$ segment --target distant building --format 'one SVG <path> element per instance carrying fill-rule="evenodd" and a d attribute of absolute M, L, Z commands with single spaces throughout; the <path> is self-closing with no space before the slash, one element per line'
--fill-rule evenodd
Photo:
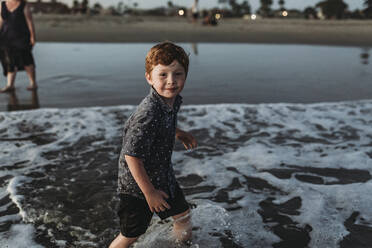
<path fill-rule="evenodd" d="M 43 0 L 28 0 L 27 2 L 31 9 L 32 13 L 41 13 L 45 14 L 49 13 L 60 14 L 69 14 L 71 11 L 69 7 L 66 4 L 62 3 L 56 1 L 58 0 L 41 1 Z"/>
<path fill-rule="evenodd" d="M 317 13 L 317 17 L 322 20 L 326 19 L 326 18 L 323 12 L 322 8 L 318 7 L 316 9 Z"/>
<path fill-rule="evenodd" d="M 307 7 L 307 9 L 306 7 L 303 13 L 305 18 L 308 19 L 319 19 L 317 10 L 315 8 L 311 7 Z"/>
<path fill-rule="evenodd" d="M 341 0 L 325 0 L 316 4 L 316 8 L 320 8 L 319 9 L 318 15 L 319 19 L 342 19 L 346 17 L 348 5 L 343 2 L 345 1 Z"/>
<path fill-rule="evenodd" d="M 296 9 L 288 9 L 290 10 L 284 9 L 280 9 L 273 11 L 273 16 L 277 18 L 296 18 L 301 19 L 305 17 L 304 15 L 305 14 L 300 11 Z"/>

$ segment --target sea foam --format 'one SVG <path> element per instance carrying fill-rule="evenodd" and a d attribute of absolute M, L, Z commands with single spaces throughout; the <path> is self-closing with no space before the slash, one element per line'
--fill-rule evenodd
<path fill-rule="evenodd" d="M 277 244 L 288 247 L 336 247 L 358 234 L 359 242 L 368 243 L 371 232 L 372 200 L 368 197 L 371 187 L 372 159 L 372 101 L 307 104 L 262 104 L 256 105 L 240 104 L 194 105 L 183 106 L 179 115 L 179 127 L 189 131 L 197 138 L 199 147 L 186 152 L 180 143 L 176 144 L 173 159 L 174 168 L 187 199 L 191 203 L 194 232 L 192 243 L 195 247 L 268 247 Z M 15 243 L 21 230 L 27 233 L 24 239 L 31 245 L 67 247 L 106 247 L 119 231 L 118 221 L 115 211 L 118 200 L 116 196 L 117 161 L 121 143 L 121 135 L 123 124 L 135 107 L 129 106 L 67 109 L 48 109 L 0 114 L 0 165 L 2 214 L 10 217 L 1 221 L 2 228 L 0 244 L 24 247 Z M 134 247 L 146 247 L 156 242 L 165 247 L 172 247 L 173 241 L 170 237 L 172 220 L 162 221 L 155 216 L 148 231 Z M 365 231 L 358 233 L 356 226 Z"/>

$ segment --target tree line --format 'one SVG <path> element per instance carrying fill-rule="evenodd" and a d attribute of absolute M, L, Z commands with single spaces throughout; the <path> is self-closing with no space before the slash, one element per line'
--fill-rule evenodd
<path fill-rule="evenodd" d="M 372 19 L 372 0 L 361 0 L 363 3 L 364 9 L 360 10 L 348 11 L 348 5 L 342 0 L 322 0 L 314 6 L 306 7 L 303 11 L 297 10 L 289 10 L 289 11 L 301 13 L 305 18 L 319 18 L 319 12 L 327 19 L 342 19 L 346 18 L 367 19 Z M 248 0 L 217 0 L 218 8 L 215 8 L 223 11 L 225 17 L 243 17 L 241 16 L 252 14 L 251 7 Z M 276 0 L 279 6 L 279 9 L 273 9 L 274 0 L 260 0 L 260 6 L 257 13 L 263 17 L 275 17 L 278 11 L 287 11 L 285 0 Z M 90 9 L 89 4 L 89 0 L 73 0 L 72 13 L 91 14 L 99 14 L 103 9 L 99 3 L 95 3 Z M 108 7 L 109 12 L 115 15 L 129 14 L 133 14 L 138 6 L 138 3 L 130 0 L 127 1 L 121 1 L 115 6 Z M 175 6 L 171 1 L 167 1 L 168 8 L 172 8 Z M 147 11 L 141 11 L 144 13 L 153 13 L 152 9 Z M 154 8 L 158 10 L 161 15 L 163 8 Z M 187 6 L 182 8 L 186 10 Z"/>
<path fill-rule="evenodd" d="M 322 0 L 314 6 L 310 6 L 305 8 L 302 12 L 303 16 L 307 18 L 319 18 L 318 12 L 319 14 L 320 10 L 325 19 L 342 19 L 346 18 L 367 19 L 372 19 L 372 0 L 360 0 L 364 2 L 363 3 L 364 9 L 360 10 L 348 11 L 348 5 L 342 0 Z M 246 0 L 238 2 L 237 0 L 218 0 L 218 4 L 225 8 L 228 7 L 230 8 L 233 16 L 239 17 L 245 14 L 251 14 L 251 8 L 249 2 Z M 273 9 L 272 6 L 275 2 L 272 0 L 260 0 L 260 7 L 256 13 L 264 17 L 274 17 L 276 12 L 278 11 Z M 279 11 L 285 11 L 288 9 L 285 6 L 285 0 L 276 0 L 279 6 Z M 291 10 L 294 12 L 300 12 L 302 11 L 296 10 Z"/>
<path fill-rule="evenodd" d="M 361 19 L 365 18 L 372 19 L 372 0 L 362 0 L 365 8 L 361 10 L 349 11 L 348 6 L 343 0 L 324 0 L 319 2 L 314 6 L 310 6 L 304 9 L 303 14 L 307 17 L 311 17 L 318 18 L 317 14 L 320 9 L 322 14 L 326 19 L 335 19 L 354 18 Z M 273 0 L 260 0 L 261 5 L 259 9 L 259 14 L 265 17 L 269 17 L 273 16 L 273 11 L 271 7 L 273 3 Z M 282 11 L 286 10 L 285 5 L 285 0 L 279 0 L 278 3 Z"/>

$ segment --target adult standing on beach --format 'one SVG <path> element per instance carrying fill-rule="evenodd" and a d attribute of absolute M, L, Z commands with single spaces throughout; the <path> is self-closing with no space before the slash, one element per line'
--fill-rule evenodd
<path fill-rule="evenodd" d="M 0 92 L 6 92 L 15 90 L 14 84 L 17 71 L 25 69 L 29 78 L 30 84 L 27 88 L 29 90 L 36 90 L 37 86 L 35 76 L 35 65 L 32 53 L 32 49 L 35 44 L 35 30 L 31 12 L 29 7 L 25 0 L 7 0 L 1 2 L 0 14 L 0 24 L 1 28 L 0 35 L 0 43 L 1 47 L 0 52 L 0 57 L 3 68 L 4 74 L 7 78 L 7 84 L 4 88 L 0 89 Z"/>
<path fill-rule="evenodd" d="M 194 4 L 193 4 L 191 9 L 192 15 L 192 22 L 195 23 L 196 23 L 199 15 L 198 4 L 198 0 L 194 0 Z"/>

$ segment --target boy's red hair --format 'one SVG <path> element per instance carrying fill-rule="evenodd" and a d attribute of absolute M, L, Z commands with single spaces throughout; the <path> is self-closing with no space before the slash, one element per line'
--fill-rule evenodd
<path fill-rule="evenodd" d="M 153 46 L 147 54 L 145 62 L 146 73 L 148 73 L 151 78 L 151 73 L 154 67 L 159 64 L 163 65 L 167 65 L 171 64 L 176 59 L 181 65 L 184 69 L 187 77 L 189 62 L 189 58 L 184 49 L 176 45 L 171 42 L 163 42 L 154 46 Z"/>

